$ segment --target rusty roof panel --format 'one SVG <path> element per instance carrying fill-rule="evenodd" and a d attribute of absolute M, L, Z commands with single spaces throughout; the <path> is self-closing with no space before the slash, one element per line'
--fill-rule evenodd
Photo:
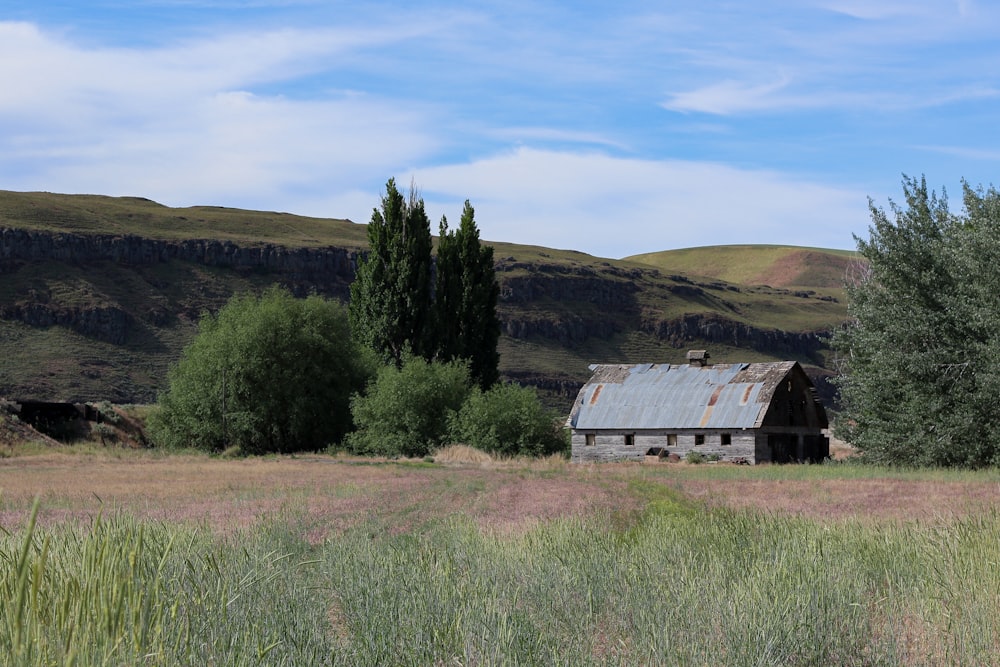
<path fill-rule="evenodd" d="M 576 429 L 697 429 L 753 428 L 759 426 L 774 389 L 793 367 L 795 362 L 755 364 L 724 364 L 702 367 L 686 365 L 609 365 L 593 367 L 595 376 L 582 388 L 569 422 Z M 600 400 L 595 395 L 599 390 Z"/>

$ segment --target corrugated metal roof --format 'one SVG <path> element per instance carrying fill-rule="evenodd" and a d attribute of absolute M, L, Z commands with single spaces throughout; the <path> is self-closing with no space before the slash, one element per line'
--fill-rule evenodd
<path fill-rule="evenodd" d="M 723 364 L 703 367 L 688 365 L 599 365 L 592 367 L 594 373 L 590 381 L 581 389 L 569 421 L 570 426 L 579 429 L 689 429 L 754 428 L 760 426 L 775 388 L 794 366 L 795 362 L 751 364 Z"/>

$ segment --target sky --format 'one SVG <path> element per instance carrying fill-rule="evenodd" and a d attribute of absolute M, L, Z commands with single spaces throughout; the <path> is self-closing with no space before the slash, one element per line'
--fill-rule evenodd
<path fill-rule="evenodd" d="M 0 189 L 147 197 L 168 206 L 216 205 L 368 222 L 389 178 L 423 196 L 434 232 L 442 215 L 457 225 L 465 199 L 471 200 L 483 239 L 578 250 L 605 258 L 704 245 L 758 243 L 853 249 L 856 235 L 868 238 L 869 201 L 882 208 L 902 199 L 902 176 L 923 176 L 960 211 L 962 181 L 987 187 L 1000 180 L 1000 3 L 972 0 L 764 0 L 640 1 L 471 0 L 339 2 L 335 0 L 0 0 Z"/>

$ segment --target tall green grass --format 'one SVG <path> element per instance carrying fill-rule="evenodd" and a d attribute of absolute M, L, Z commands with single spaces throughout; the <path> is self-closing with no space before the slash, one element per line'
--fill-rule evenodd
<path fill-rule="evenodd" d="M 37 528 L 34 514 L 23 532 L 0 535 L 0 663 L 7 665 L 291 665 L 322 664 L 327 652 L 321 619 L 289 615 L 285 601 L 309 604 L 311 591 L 292 590 L 302 581 L 296 570 L 307 567 L 274 531 L 261 531 L 250 537 L 222 541 L 194 528 L 139 521 L 122 514 L 98 518 L 89 526 Z"/>
<path fill-rule="evenodd" d="M 614 515 L 554 520 L 514 533 L 484 530 L 459 515 L 404 530 L 390 520 L 373 519 L 311 547 L 299 537 L 294 512 L 244 533 L 221 537 L 193 527 L 140 521 L 119 513 L 84 526 L 27 527 L 0 537 L 0 653 L 9 664 L 124 665 L 502 665 L 990 665 L 1000 650 L 1000 516 L 990 513 L 945 525 L 822 523 L 756 513 L 705 509 L 642 482 L 635 490 L 651 499 L 645 512 L 628 520 Z"/>
<path fill-rule="evenodd" d="M 516 537 L 485 535 L 460 520 L 420 535 L 382 541 L 355 534 L 328 544 L 326 557 L 340 615 L 346 622 L 344 644 L 356 664 L 529 664 L 804 665 L 990 664 L 1000 645 L 994 622 L 1000 609 L 1000 578 L 992 565 L 1000 554 L 1000 522 L 996 516 L 958 524 L 945 534 L 901 525 L 878 530 L 856 526 L 825 527 L 798 520 L 724 511 L 696 512 L 661 504 L 624 533 L 609 530 L 607 521 L 558 521 Z"/>

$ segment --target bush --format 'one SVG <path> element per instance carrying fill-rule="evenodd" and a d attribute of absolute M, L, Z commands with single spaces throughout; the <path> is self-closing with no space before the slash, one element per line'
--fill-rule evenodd
<path fill-rule="evenodd" d="M 685 458 L 686 462 L 693 464 L 699 464 L 703 463 L 707 460 L 706 456 L 702 453 L 697 451 L 691 450 L 686 454 Z"/>
<path fill-rule="evenodd" d="M 199 332 L 169 376 L 169 389 L 160 399 L 160 408 L 150 416 L 150 431 L 156 444 L 182 448 L 191 447 L 218 452 L 237 445 L 242 453 L 286 452 L 318 449 L 340 441 L 351 428 L 350 397 L 371 374 L 367 355 L 351 340 L 346 311 L 340 304 L 315 296 L 298 300 L 286 291 L 273 287 L 259 297 L 250 295 L 234 297 L 216 315 L 204 314 L 199 324 Z"/>
<path fill-rule="evenodd" d="M 542 405 L 534 388 L 521 387 L 515 384 L 498 384 L 487 391 L 473 390 L 461 408 L 451 420 L 450 429 L 451 439 L 494 454 L 543 456 L 566 451 L 569 445 L 562 416 Z"/>
<path fill-rule="evenodd" d="M 405 357 L 401 369 L 391 365 L 382 368 L 364 395 L 356 395 L 351 402 L 353 418 L 358 430 L 347 437 L 347 449 L 357 454 L 392 456 L 423 457 L 429 454 L 432 449 L 444 443 L 447 436 L 449 419 L 461 406 L 469 392 L 469 372 L 465 362 L 428 362 L 418 357 Z"/>

